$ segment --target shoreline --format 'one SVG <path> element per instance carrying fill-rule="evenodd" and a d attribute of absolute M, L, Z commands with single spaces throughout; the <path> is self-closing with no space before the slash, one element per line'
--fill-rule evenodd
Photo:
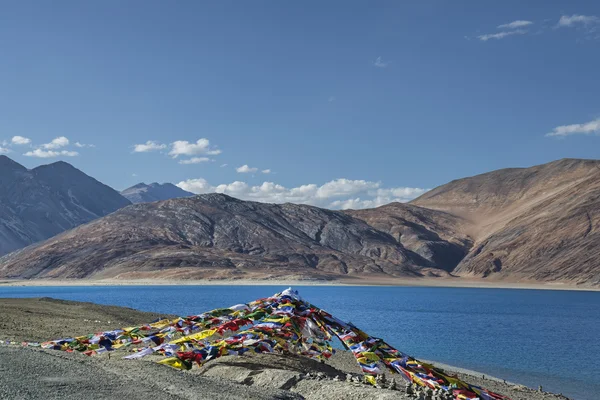
<path fill-rule="evenodd" d="M 15 280 L 7 279 L 0 280 L 0 287 L 47 287 L 70 286 L 74 287 L 97 286 L 347 286 L 370 287 L 419 287 L 454 288 L 501 289 L 544 290 L 581 291 L 600 292 L 600 287 L 583 287 L 559 283 L 502 282 L 475 280 L 469 280 L 460 278 L 452 279 L 376 279 L 347 278 L 343 279 L 324 280 L 312 279 L 218 279 L 184 280 L 140 279 L 75 279 L 71 280 L 65 279 L 56 280 L 52 279 Z"/>

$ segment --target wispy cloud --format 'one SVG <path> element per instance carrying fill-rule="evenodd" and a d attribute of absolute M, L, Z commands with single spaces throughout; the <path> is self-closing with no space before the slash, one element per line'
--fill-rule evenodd
<path fill-rule="evenodd" d="M 60 151 L 52 150 L 46 150 L 39 148 L 32 151 L 27 151 L 24 155 L 29 157 L 46 158 L 53 158 L 61 156 L 73 157 L 79 155 L 79 153 L 75 151 L 70 151 L 64 150 Z"/>
<path fill-rule="evenodd" d="M 586 123 L 580 124 L 575 124 L 558 126 L 553 129 L 552 132 L 547 133 L 546 136 L 551 137 L 563 137 L 580 134 L 586 135 L 595 134 L 600 134 L 600 118 Z"/>
<path fill-rule="evenodd" d="M 600 19 L 596 16 L 591 16 L 574 14 L 570 16 L 566 15 L 561 16 L 557 24 L 557 27 L 568 27 L 587 26 L 600 23 Z"/>
<path fill-rule="evenodd" d="M 208 155 L 217 155 L 221 153 L 221 150 L 214 148 L 210 146 L 210 141 L 205 138 L 200 138 L 195 143 L 182 140 L 176 141 L 171 144 L 171 150 L 168 154 L 174 158 L 181 156 Z"/>
<path fill-rule="evenodd" d="M 223 168 L 228 166 L 228 164 L 226 163 L 222 164 L 221 163 L 220 167 Z"/>
<path fill-rule="evenodd" d="M 244 165 L 235 169 L 239 173 L 253 173 L 257 171 L 259 169 L 254 167 L 249 167 L 248 165 Z"/>
<path fill-rule="evenodd" d="M 11 150 L 5 147 L 1 146 L 0 147 L 0 154 L 7 154 L 11 152 Z"/>
<path fill-rule="evenodd" d="M 572 14 L 574 15 L 562 15 L 554 26 L 555 29 L 564 27 L 577 29 L 588 34 L 597 32 L 600 27 L 600 19 L 598 16 L 590 15 Z M 527 29 L 532 28 L 535 23 L 529 20 L 516 20 L 511 22 L 498 25 L 497 27 L 500 31 L 493 33 L 482 34 L 475 37 L 481 41 L 498 40 L 511 36 L 524 35 L 530 33 Z M 538 29 L 534 29 L 531 33 L 535 35 L 540 35 L 552 27 L 551 21 L 557 21 L 554 19 L 544 19 L 540 24 Z M 472 38 L 468 36 L 464 36 L 468 41 Z M 587 38 L 592 38 L 589 34 Z"/>
<path fill-rule="evenodd" d="M 31 143 L 31 139 L 21 136 L 13 136 L 11 140 L 11 143 L 15 145 L 26 145 Z"/>
<path fill-rule="evenodd" d="M 271 169 L 265 169 L 261 171 L 263 174 L 270 174 L 272 172 Z"/>
<path fill-rule="evenodd" d="M 134 152 L 150 152 L 155 151 L 162 150 L 167 148 L 167 145 L 155 141 L 149 140 L 146 143 L 142 144 L 135 144 L 134 147 Z"/>
<path fill-rule="evenodd" d="M 480 35 L 476 37 L 482 41 L 487 41 L 491 39 L 499 40 L 509 36 L 516 35 L 522 35 L 527 33 L 527 30 L 518 29 L 517 30 L 507 31 L 502 31 L 497 33 Z"/>
<path fill-rule="evenodd" d="M 236 181 L 228 184 L 212 185 L 204 178 L 184 180 L 176 185 L 183 189 L 198 194 L 215 192 L 224 193 L 242 199 L 270 203 L 282 203 L 289 202 L 314 205 L 322 207 L 341 209 L 374 207 L 393 202 L 406 202 L 426 192 L 426 189 L 405 187 L 386 188 L 382 187 L 381 183 L 362 180 L 338 179 L 330 181 L 322 185 L 310 184 L 289 188 L 273 182 L 264 182 L 260 185 L 252 186 L 242 181 Z"/>
<path fill-rule="evenodd" d="M 90 144 L 84 144 L 79 142 L 75 142 L 74 145 L 75 146 L 79 148 L 94 148 L 95 146 L 96 145 Z"/>
<path fill-rule="evenodd" d="M 187 159 L 183 159 L 179 161 L 179 164 L 185 164 L 183 165 L 190 164 L 197 164 L 207 162 L 211 160 L 210 158 L 206 157 L 192 157 L 194 158 Z"/>
<path fill-rule="evenodd" d="M 40 146 L 46 149 L 52 150 L 67 146 L 70 144 L 69 139 L 64 136 L 63 136 L 53 139 L 50 143 L 44 144 Z"/>
<path fill-rule="evenodd" d="M 375 67 L 382 68 L 384 68 L 388 66 L 389 64 L 389 62 L 384 62 L 381 56 L 379 56 L 375 61 L 373 64 Z"/>
<path fill-rule="evenodd" d="M 532 25 L 533 23 L 532 21 L 524 20 L 516 20 L 509 23 L 499 25 L 497 28 L 502 29 L 515 29 L 522 28 L 526 26 Z"/>

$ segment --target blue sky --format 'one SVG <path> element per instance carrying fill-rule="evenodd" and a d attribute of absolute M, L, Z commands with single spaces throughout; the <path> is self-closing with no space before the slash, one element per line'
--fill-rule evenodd
<path fill-rule="evenodd" d="M 450 180 L 504 167 L 529 166 L 565 157 L 598 158 L 600 123 L 600 4 L 596 1 L 539 1 L 488 2 L 470 1 L 328 1 L 236 1 L 203 2 L 111 1 L 2 2 L 0 16 L 0 151 L 29 167 L 62 159 L 119 190 L 140 182 L 173 182 L 195 192 L 218 191 L 261 201 L 299 201 L 329 207 L 366 207 L 409 198 Z"/>

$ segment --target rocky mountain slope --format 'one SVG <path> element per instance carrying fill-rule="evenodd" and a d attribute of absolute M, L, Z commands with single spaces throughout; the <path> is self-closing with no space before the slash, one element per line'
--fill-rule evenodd
<path fill-rule="evenodd" d="M 375 209 L 335 211 L 294 204 L 269 204 L 241 201 L 221 194 L 212 194 L 133 205 L 0 259 L 0 277 L 17 278 L 234 278 L 293 277 L 297 278 L 386 277 L 457 276 L 490 280 L 532 282 L 556 282 L 594 286 L 600 285 L 600 237 L 598 233 L 600 218 L 600 161 L 565 159 L 534 167 L 505 169 L 454 181 L 432 190 L 409 204 L 392 203 Z M 12 176 L 25 173 L 20 165 Z"/>
<path fill-rule="evenodd" d="M 427 193 L 412 202 L 416 205 L 444 211 L 461 217 L 466 223 L 461 230 L 473 238 L 474 246 L 453 272 L 458 275 L 508 280 L 521 280 L 600 285 L 600 235 L 598 229 L 600 221 L 600 160 L 563 159 L 543 165 L 527 168 L 501 170 L 451 182 Z"/>
<path fill-rule="evenodd" d="M 114 190 L 81 172 L 69 164 L 62 162 L 45 165 L 29 170 L 5 156 L 0 156 L 0 255 L 39 241 L 44 240 L 64 231 L 108 214 L 131 203 Z"/>
<path fill-rule="evenodd" d="M 445 242 L 446 234 L 436 230 L 451 227 L 455 219 L 438 212 L 409 207 L 403 213 L 410 214 L 416 211 L 424 213 L 433 221 L 438 214 L 447 219 L 438 225 L 431 223 L 421 229 L 415 221 L 412 228 L 435 243 L 429 251 L 422 251 L 424 256 L 404 246 L 397 238 L 397 232 L 384 232 L 347 213 L 294 204 L 268 204 L 242 201 L 222 194 L 209 194 L 186 198 L 129 206 L 106 217 L 76 228 L 40 244 L 29 247 L 0 259 L 0 276 L 28 278 L 149 277 L 194 278 L 250 276 L 283 276 L 322 277 L 364 274 L 385 274 L 391 276 L 419 276 L 423 274 L 448 275 L 436 262 L 437 246 L 445 251 L 460 251 L 461 241 Z M 444 263 L 446 271 L 454 267 Z"/>
<path fill-rule="evenodd" d="M 392 203 L 374 209 L 352 210 L 344 211 L 349 215 L 362 220 L 376 229 L 390 235 L 404 247 L 409 250 L 414 252 L 430 262 L 432 266 L 451 272 L 465 256 L 472 244 L 471 239 L 461 232 L 467 224 L 463 219 L 450 214 L 403 203 Z"/>
<path fill-rule="evenodd" d="M 166 200 L 175 198 L 188 197 L 194 196 L 194 193 L 186 191 L 170 183 L 162 183 L 164 184 L 154 183 L 149 184 L 140 183 L 120 192 L 122 196 L 126 198 L 134 204 L 139 203 L 158 201 Z"/>

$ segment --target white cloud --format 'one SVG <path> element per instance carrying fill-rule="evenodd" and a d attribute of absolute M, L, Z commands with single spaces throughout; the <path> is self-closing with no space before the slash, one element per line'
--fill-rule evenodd
<path fill-rule="evenodd" d="M 226 163 L 222 164 L 221 163 L 220 167 L 223 168 L 228 166 L 228 164 Z"/>
<path fill-rule="evenodd" d="M 210 158 L 206 157 L 192 157 L 194 158 L 180 160 L 179 163 L 180 164 L 197 164 L 210 161 Z"/>
<path fill-rule="evenodd" d="M 135 144 L 134 147 L 134 152 L 148 152 L 165 149 L 167 146 L 158 142 L 149 140 L 144 144 Z"/>
<path fill-rule="evenodd" d="M 181 141 L 181 140 L 171 143 L 171 150 L 168 154 L 174 158 L 176 158 L 181 155 L 189 156 L 198 155 L 217 155 L 221 153 L 221 151 L 215 148 L 211 148 L 209 140 L 204 138 L 200 138 L 195 143 L 191 143 L 187 141 Z"/>
<path fill-rule="evenodd" d="M 43 148 L 51 150 L 57 149 L 69 145 L 69 139 L 63 136 L 53 139 L 50 143 L 44 144 L 42 146 Z"/>
<path fill-rule="evenodd" d="M 0 154 L 7 154 L 11 152 L 11 150 L 7 148 L 0 146 Z"/>
<path fill-rule="evenodd" d="M 381 56 L 378 56 L 373 65 L 379 68 L 384 68 L 388 66 L 389 62 L 384 62 Z"/>
<path fill-rule="evenodd" d="M 532 21 L 522 20 L 516 20 L 509 23 L 500 25 L 496 28 L 503 29 L 515 29 L 520 28 L 531 25 L 534 23 Z"/>
<path fill-rule="evenodd" d="M 244 165 L 235 169 L 239 173 L 253 173 L 257 171 L 259 169 L 254 167 L 249 167 L 248 165 Z"/>
<path fill-rule="evenodd" d="M 396 201 L 406 202 L 426 192 L 426 189 L 401 187 L 393 188 L 383 188 L 380 183 L 361 180 L 337 179 L 319 186 L 315 184 L 307 184 L 292 188 L 287 188 L 282 185 L 271 182 L 264 182 L 260 185 L 250 186 L 246 182 L 236 181 L 229 184 L 211 185 L 203 178 L 198 178 L 180 182 L 176 185 L 185 190 L 198 194 L 215 192 L 227 194 L 242 199 L 270 203 L 283 203 L 288 202 L 312 205 L 329 208 L 357 208 L 374 207 Z"/>
<path fill-rule="evenodd" d="M 574 14 L 570 16 L 564 15 L 560 17 L 557 27 L 567 27 L 582 26 L 580 25 L 587 26 L 593 24 L 600 23 L 600 19 L 595 16 L 590 16 Z"/>
<path fill-rule="evenodd" d="M 600 134 L 600 118 L 586 123 L 580 124 L 575 124 L 558 126 L 554 128 L 552 132 L 547 133 L 546 136 L 553 137 L 562 137 L 579 134 Z"/>
<path fill-rule="evenodd" d="M 94 148 L 95 146 L 96 145 L 90 144 L 83 144 L 79 142 L 75 142 L 74 145 L 79 148 Z"/>
<path fill-rule="evenodd" d="M 214 192 L 214 187 L 211 186 L 205 179 L 201 178 L 195 179 L 190 179 L 178 183 L 177 186 L 183 189 L 191 192 L 196 194 L 200 194 Z"/>
<path fill-rule="evenodd" d="M 65 156 L 70 157 L 78 156 L 79 152 L 63 150 L 61 151 L 49 150 L 44 150 L 39 148 L 32 151 L 27 152 L 23 155 L 30 157 L 47 158 L 53 158 L 61 156 Z"/>
<path fill-rule="evenodd" d="M 509 36 L 516 35 L 522 35 L 527 33 L 527 30 L 518 29 L 517 30 L 509 31 L 504 31 L 492 34 L 486 34 L 477 36 L 478 39 L 482 41 L 487 41 L 491 39 L 494 39 L 499 40 Z"/>
<path fill-rule="evenodd" d="M 270 174 L 272 172 L 271 169 L 265 169 L 261 171 L 263 174 Z"/>
<path fill-rule="evenodd" d="M 326 198 L 346 196 L 354 195 L 360 192 L 377 189 L 379 187 L 379 183 L 362 180 L 350 180 L 341 178 L 343 179 L 337 179 L 326 183 L 317 189 L 316 196 L 320 198 Z"/>
<path fill-rule="evenodd" d="M 31 143 L 31 139 L 21 136 L 13 136 L 11 140 L 11 143 L 15 145 L 26 145 Z"/>

